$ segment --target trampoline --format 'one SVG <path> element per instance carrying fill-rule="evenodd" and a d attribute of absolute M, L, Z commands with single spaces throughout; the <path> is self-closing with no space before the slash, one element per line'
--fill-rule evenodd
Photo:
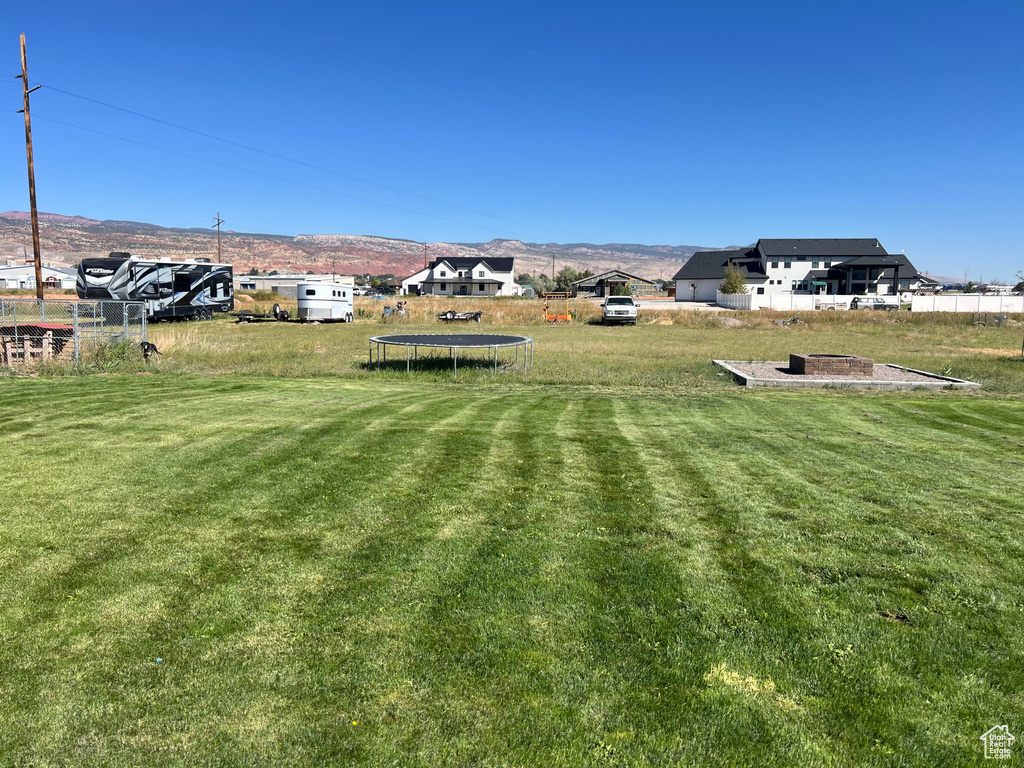
<path fill-rule="evenodd" d="M 519 348 L 523 347 L 523 370 L 527 369 L 533 362 L 534 342 L 532 338 L 513 335 L 485 334 L 396 334 L 369 338 L 369 363 L 374 363 L 374 349 L 376 349 L 376 363 L 379 370 L 382 358 L 387 363 L 387 346 L 404 346 L 406 350 L 406 371 L 411 372 L 411 363 L 417 360 L 419 347 L 427 348 L 448 349 L 456 380 L 457 376 L 458 353 L 460 349 L 487 349 L 489 362 L 493 359 L 494 372 L 497 373 L 498 349 L 515 348 L 515 364 L 519 362 Z"/>

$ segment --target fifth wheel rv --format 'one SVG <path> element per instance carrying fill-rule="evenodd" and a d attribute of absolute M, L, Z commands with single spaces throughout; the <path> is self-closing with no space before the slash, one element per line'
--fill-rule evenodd
<path fill-rule="evenodd" d="M 98 299 L 146 302 L 148 318 L 154 320 L 167 319 L 196 320 L 211 319 L 215 312 L 228 312 L 234 308 L 232 266 L 199 259 L 172 261 L 167 258 L 153 259 L 113 251 L 107 258 L 85 258 L 79 264 L 76 285 L 78 297 L 84 299 Z"/>

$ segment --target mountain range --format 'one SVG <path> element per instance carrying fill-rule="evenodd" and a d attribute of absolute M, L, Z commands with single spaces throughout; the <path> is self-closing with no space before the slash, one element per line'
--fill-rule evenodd
<path fill-rule="evenodd" d="M 293 273 L 388 274 L 403 276 L 419 270 L 424 264 L 424 242 L 375 236 L 319 234 L 294 236 L 223 231 L 221 235 L 221 260 L 233 264 L 237 274 L 254 269 Z M 426 243 L 426 258 L 431 259 L 445 256 L 494 257 L 515 257 L 517 273 L 552 274 L 566 265 L 598 273 L 617 268 L 649 279 L 670 278 L 694 252 L 705 249 L 699 246 L 569 243 L 530 243 L 517 240 L 497 239 L 482 243 Z M 57 266 L 71 266 L 84 257 L 101 256 L 113 251 L 125 251 L 142 256 L 197 257 L 217 258 L 217 231 L 203 228 L 178 228 L 121 220 L 101 220 L 41 212 L 39 216 L 43 262 Z M 0 259 L 21 262 L 32 253 L 29 213 L 12 211 L 0 214 Z"/>

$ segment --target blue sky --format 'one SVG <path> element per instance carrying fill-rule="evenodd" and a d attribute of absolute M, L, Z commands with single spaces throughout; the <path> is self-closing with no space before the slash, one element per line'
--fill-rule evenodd
<path fill-rule="evenodd" d="M 1024 207 L 1024 62 L 1019 51 L 1024 22 L 1022 2 L 515 2 L 52 2 L 6 6 L 0 40 L 8 65 L 2 77 L 0 209 L 27 210 L 19 80 L 18 33 L 28 37 L 30 82 L 45 84 L 32 98 L 39 207 L 45 211 L 182 226 L 207 226 L 218 209 L 231 229 L 256 232 L 374 234 L 420 240 L 479 241 L 502 237 L 534 241 L 723 245 L 751 243 L 760 237 L 878 237 L 891 252 L 905 251 L 919 268 L 947 275 L 1010 279 L 1024 264 L 1021 230 Z M 264 151 L 256 152 L 86 101 L 80 95 Z"/>

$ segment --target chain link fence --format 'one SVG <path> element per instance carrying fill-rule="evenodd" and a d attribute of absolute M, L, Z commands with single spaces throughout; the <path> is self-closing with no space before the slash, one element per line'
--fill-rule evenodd
<path fill-rule="evenodd" d="M 101 345 L 125 342 L 141 343 L 147 340 L 147 323 L 146 308 L 144 302 L 96 301 L 73 301 L 0 298 L 0 365 L 10 366 L 51 359 L 76 361 Z"/>

